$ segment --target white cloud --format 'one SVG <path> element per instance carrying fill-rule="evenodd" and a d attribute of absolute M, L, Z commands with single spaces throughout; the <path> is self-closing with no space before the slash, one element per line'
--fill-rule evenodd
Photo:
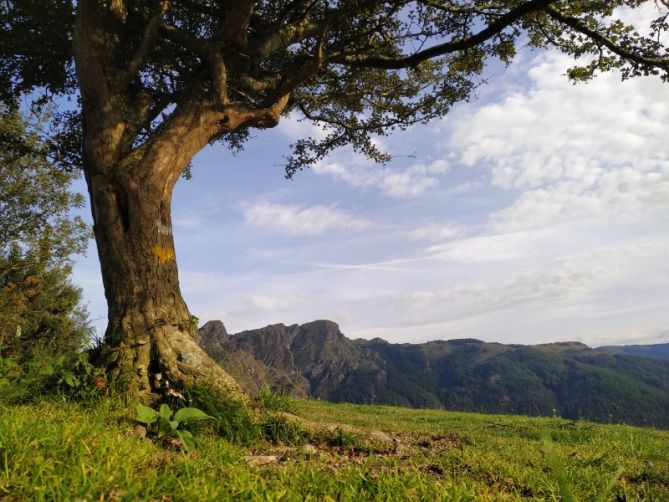
<path fill-rule="evenodd" d="M 395 198 L 403 198 L 414 197 L 439 184 L 439 176 L 449 170 L 449 165 L 444 159 L 439 159 L 429 164 L 416 163 L 405 169 L 399 169 L 383 167 L 362 161 L 358 158 L 347 163 L 339 162 L 322 162 L 315 165 L 312 170 L 317 174 L 330 176 L 337 180 L 342 181 L 356 188 L 376 188 L 386 195 Z"/>
<path fill-rule="evenodd" d="M 372 223 L 365 219 L 357 217 L 332 205 L 328 206 L 320 205 L 310 206 L 288 205 L 262 201 L 255 204 L 243 207 L 245 221 L 250 224 L 263 227 L 296 236 L 301 235 L 316 235 L 334 229 L 353 231 L 359 231 L 369 227 Z"/>
<path fill-rule="evenodd" d="M 469 263 L 493 262 L 520 259 L 528 259 L 539 250 L 546 249 L 549 245 L 555 247 L 560 246 L 559 240 L 552 230 L 535 230 L 511 232 L 507 233 L 483 235 L 432 246 L 426 251 L 434 257 L 454 261 Z"/>
<path fill-rule="evenodd" d="M 293 140 L 305 139 L 309 137 L 317 139 L 324 139 L 327 135 L 326 129 L 321 125 L 319 125 L 300 117 L 300 115 L 294 112 L 288 116 L 281 119 L 278 127 L 278 131 Z"/>
<path fill-rule="evenodd" d="M 377 327 L 393 327 L 412 326 L 419 331 L 423 325 L 459 321 L 470 318 L 476 318 L 481 321 L 481 325 L 471 327 L 473 335 L 489 338 L 496 335 L 482 327 L 487 317 L 500 311 L 508 311 L 526 317 L 530 309 L 536 309 L 535 317 L 549 316 L 559 307 L 569 306 L 572 321 L 581 321 L 590 315 L 617 303 L 607 296 L 611 290 L 620 287 L 627 288 L 641 270 L 647 270 L 649 264 L 656 265 L 662 260 L 668 241 L 656 240 L 597 250 L 557 259 L 537 269 L 502 280 L 489 280 L 479 277 L 477 282 L 449 287 L 444 289 L 401 291 L 370 299 L 366 302 L 357 301 L 360 309 L 366 312 L 382 311 L 395 313 L 391 319 L 379 320 Z M 652 305 L 629 289 L 624 304 L 626 309 L 643 310 Z M 501 329 L 497 336 L 505 337 L 506 331 L 519 322 L 515 320 Z M 619 305 L 614 312 L 607 312 L 609 317 L 617 313 L 625 313 Z M 666 298 L 666 283 L 663 289 Z"/>
<path fill-rule="evenodd" d="M 440 224 L 433 223 L 417 228 L 410 232 L 410 237 L 415 240 L 425 240 L 436 241 L 452 239 L 461 236 L 464 231 L 460 226 L 453 224 Z"/>
<path fill-rule="evenodd" d="M 640 78 L 622 82 L 616 73 L 603 75 L 586 84 L 571 85 L 563 74 L 574 62 L 563 54 L 548 52 L 536 58 L 528 74 L 530 80 L 528 89 L 511 93 L 500 101 L 480 108 L 477 112 L 456 120 L 449 144 L 464 165 L 490 165 L 493 184 L 505 190 L 520 191 L 519 196 L 510 206 L 494 214 L 492 220 L 495 228 L 503 231 L 551 224 L 561 221 L 615 214 L 645 214 L 651 212 L 669 216 L 669 144 L 666 140 L 666 125 L 669 121 L 669 88 L 657 78 Z"/>

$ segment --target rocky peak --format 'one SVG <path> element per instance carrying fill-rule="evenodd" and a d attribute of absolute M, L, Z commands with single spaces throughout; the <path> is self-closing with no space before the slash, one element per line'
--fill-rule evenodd
<path fill-rule="evenodd" d="M 229 343 L 230 337 L 223 323 L 219 320 L 213 320 L 206 323 L 197 331 L 196 338 L 201 347 L 205 349 L 208 353 L 216 358 L 221 358 L 226 351 L 226 347 Z"/>
<path fill-rule="evenodd" d="M 202 336 L 209 339 L 218 338 L 224 340 L 228 339 L 229 335 L 225 326 L 223 322 L 219 320 L 213 320 L 207 322 L 198 330 Z"/>

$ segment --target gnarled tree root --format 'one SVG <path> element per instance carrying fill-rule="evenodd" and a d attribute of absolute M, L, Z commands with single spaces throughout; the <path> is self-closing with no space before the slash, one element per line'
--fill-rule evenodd
<path fill-rule="evenodd" d="M 347 424 L 337 423 L 316 422 L 308 420 L 287 412 L 282 412 L 280 415 L 286 420 L 295 424 L 311 433 L 316 437 L 335 438 L 343 433 L 353 438 L 360 446 L 372 449 L 378 452 L 394 452 L 397 448 L 399 443 L 399 439 L 379 430 L 369 431 L 356 428 Z"/>
<path fill-rule="evenodd" d="M 106 367 L 110 381 L 114 387 L 129 397 L 138 399 L 146 404 L 165 398 L 182 398 L 181 390 L 203 384 L 215 386 L 231 399 L 249 403 L 248 393 L 218 364 L 200 347 L 191 333 L 174 326 L 164 325 L 148 330 L 143 334 L 112 348 L 103 347 L 101 355 L 101 365 Z"/>

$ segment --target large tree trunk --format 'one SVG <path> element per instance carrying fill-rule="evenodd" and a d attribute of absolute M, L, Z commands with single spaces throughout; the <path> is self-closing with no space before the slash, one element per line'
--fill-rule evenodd
<path fill-rule="evenodd" d="M 171 195 L 173 183 L 169 180 L 153 180 L 148 176 L 136 177 L 113 170 L 115 175 L 87 174 L 94 220 L 94 228 L 108 307 L 108 326 L 100 358 L 107 371 L 113 385 L 129 395 L 148 402 L 161 395 L 178 393 L 183 387 L 206 381 L 227 389 L 233 398 L 241 398 L 243 393 L 233 379 L 200 348 L 194 337 L 197 319 L 191 316 L 180 292 L 172 232 L 170 212 Z M 148 168 L 134 171 L 148 173 Z"/>
<path fill-rule="evenodd" d="M 268 106 L 248 108 L 229 103 L 225 92 L 226 72 L 218 65 L 214 84 L 197 69 L 187 89 L 175 96 L 174 109 L 168 112 L 160 92 L 154 93 L 142 86 L 139 70 L 156 39 L 155 20 L 160 20 L 161 10 L 146 26 L 134 56 L 129 56 L 137 42 L 127 38 L 128 9 L 125 1 L 78 0 L 75 20 L 74 51 L 82 102 L 83 162 L 91 199 L 95 233 L 109 313 L 109 323 L 100 357 L 114 384 L 129 394 L 148 401 L 155 395 L 174 393 L 181 388 L 207 380 L 230 391 L 234 397 L 243 397 L 244 393 L 231 377 L 201 350 L 194 337 L 196 327 L 180 293 L 171 226 L 170 207 L 172 190 L 180 175 L 197 152 L 223 135 L 248 127 L 275 127 L 288 101 L 292 86 L 282 90 Z"/>

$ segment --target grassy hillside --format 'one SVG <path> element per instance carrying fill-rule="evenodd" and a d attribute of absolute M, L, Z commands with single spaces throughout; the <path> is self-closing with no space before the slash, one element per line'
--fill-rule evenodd
<path fill-rule="evenodd" d="M 187 453 L 173 443 L 140 438 L 133 431 L 133 413 L 116 401 L 104 400 L 91 407 L 62 402 L 45 401 L 30 405 L 0 405 L 0 500 L 365 500 L 517 500 L 521 499 L 592 500 L 603 494 L 605 500 L 669 500 L 669 432 L 616 425 L 598 425 L 555 418 L 533 418 L 405 409 L 382 406 L 339 404 L 302 400 L 291 403 L 295 413 L 309 420 L 348 423 L 360 429 L 384 431 L 394 437 L 392 449 L 371 449 L 349 432 L 337 431 L 330 437 L 310 438 L 303 435 L 265 434 L 281 441 L 227 434 L 232 440 L 224 439 L 211 428 L 193 430 L 199 443 L 196 449 Z"/>

